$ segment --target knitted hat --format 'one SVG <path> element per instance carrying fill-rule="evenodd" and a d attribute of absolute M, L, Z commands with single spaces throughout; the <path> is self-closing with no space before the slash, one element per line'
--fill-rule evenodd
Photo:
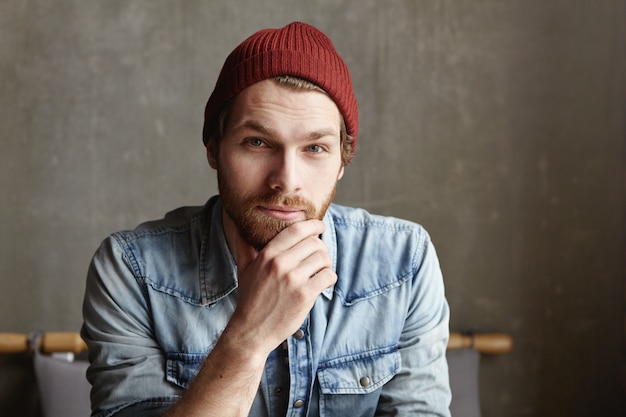
<path fill-rule="evenodd" d="M 354 148 L 358 129 L 358 110 L 351 79 L 348 68 L 335 49 L 330 39 L 319 30 L 305 23 L 294 22 L 280 29 L 266 29 L 256 32 L 235 48 L 227 58 L 217 80 L 215 87 L 206 105 L 203 132 L 203 141 L 206 146 L 213 125 L 216 121 L 223 106 L 244 89 L 257 82 L 277 76 L 293 76 L 309 80 L 323 89 L 333 100 L 343 116 L 348 134 L 354 138 Z"/>

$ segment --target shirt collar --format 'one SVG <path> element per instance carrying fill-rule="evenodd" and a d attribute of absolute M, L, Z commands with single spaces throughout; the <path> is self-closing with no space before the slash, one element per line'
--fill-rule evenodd
<path fill-rule="evenodd" d="M 331 259 L 331 267 L 333 271 L 337 272 L 337 244 L 336 231 L 334 223 L 332 214 L 331 213 L 332 205 L 331 205 L 324 216 L 323 221 L 326 225 L 326 229 L 322 236 L 322 240 L 327 246 L 329 251 L 329 255 Z M 326 289 L 322 293 L 328 300 L 332 300 L 334 295 L 335 285 Z"/>
<path fill-rule="evenodd" d="M 222 204 L 217 196 L 210 199 L 205 208 L 203 236 L 201 246 L 200 263 L 200 282 L 203 305 L 209 305 L 228 295 L 237 288 L 237 267 L 227 244 L 223 229 L 222 216 Z"/>

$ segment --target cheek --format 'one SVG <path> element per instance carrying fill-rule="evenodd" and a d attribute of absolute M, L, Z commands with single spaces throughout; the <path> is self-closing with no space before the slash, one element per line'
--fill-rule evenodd
<path fill-rule="evenodd" d="M 262 185 L 263 175 L 261 167 L 257 164 L 235 159 L 220 159 L 218 166 L 218 173 L 221 177 L 223 181 L 223 185 L 226 185 L 242 194 L 246 194 Z"/>
<path fill-rule="evenodd" d="M 338 175 L 336 174 L 326 173 L 322 174 L 318 171 L 310 175 L 307 182 L 308 188 L 318 202 L 325 199 L 332 193 L 336 186 L 338 181 Z"/>
<path fill-rule="evenodd" d="M 333 163 L 331 164 L 327 164 L 323 166 L 313 167 L 307 172 L 307 176 L 312 179 L 310 183 L 319 185 L 322 188 L 326 188 L 333 187 L 339 180 L 343 175 L 343 167 L 338 163 Z"/>

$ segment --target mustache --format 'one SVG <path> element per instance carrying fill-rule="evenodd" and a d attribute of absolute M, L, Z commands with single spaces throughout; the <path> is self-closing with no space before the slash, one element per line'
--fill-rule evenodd
<path fill-rule="evenodd" d="M 273 193 L 262 196 L 257 196 L 250 199 L 250 201 L 257 205 L 278 205 L 292 207 L 301 208 L 305 209 L 313 206 L 309 201 L 301 197 L 297 196 L 293 196 L 285 195 L 281 193 Z"/>
<path fill-rule="evenodd" d="M 251 211 L 253 207 L 262 206 L 283 206 L 293 208 L 304 211 L 304 212 L 308 219 L 315 215 L 316 211 L 315 205 L 306 199 L 298 196 L 288 195 L 278 192 L 273 192 L 260 196 L 255 196 L 247 199 L 247 205 Z"/>

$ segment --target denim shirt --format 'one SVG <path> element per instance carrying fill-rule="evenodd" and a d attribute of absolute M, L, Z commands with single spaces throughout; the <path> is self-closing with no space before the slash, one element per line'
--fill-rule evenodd
<path fill-rule="evenodd" d="M 426 231 L 417 224 L 332 204 L 324 217 L 326 227 L 322 239 L 328 248 L 338 282 L 319 296 L 305 321 L 296 333 L 269 355 L 261 382 L 249 415 L 254 417 L 281 416 L 449 416 L 450 392 L 445 354 L 448 338 L 449 309 L 445 299 L 443 282 L 435 250 Z M 94 256 L 89 269 L 83 311 L 82 335 L 88 346 L 90 365 L 87 376 L 92 386 L 91 397 L 93 416 L 158 416 L 178 400 L 198 372 L 234 312 L 237 301 L 237 269 L 223 233 L 221 201 L 215 196 L 203 207 L 183 207 L 167 214 L 164 219 L 143 224 L 134 230 L 116 233 L 104 241 Z"/>

